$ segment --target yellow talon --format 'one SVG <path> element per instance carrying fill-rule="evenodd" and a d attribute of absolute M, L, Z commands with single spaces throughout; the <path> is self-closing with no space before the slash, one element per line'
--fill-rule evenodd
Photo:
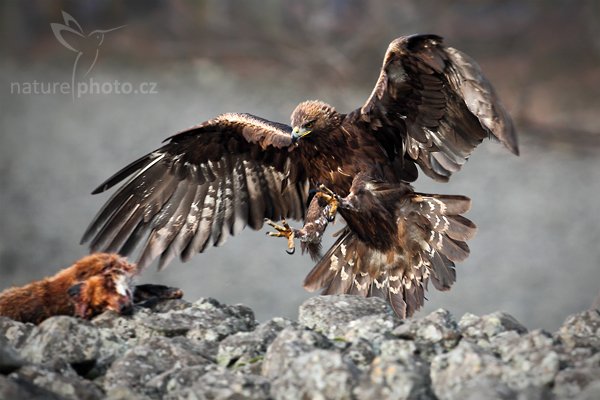
<path fill-rule="evenodd" d="M 288 250 L 285 251 L 289 254 L 294 254 L 295 250 L 295 245 L 294 241 L 295 235 L 293 230 L 286 221 L 287 220 L 282 220 L 282 225 L 278 225 L 278 224 L 269 219 L 265 219 L 265 222 L 270 226 L 276 230 L 275 232 L 267 232 L 267 235 L 273 237 L 283 237 L 287 238 L 288 242 Z"/>
<path fill-rule="evenodd" d="M 320 198 L 326 201 L 329 207 L 328 214 L 328 220 L 333 221 L 336 215 L 339 206 L 340 200 L 338 195 L 331 190 L 325 186 L 321 184 L 318 188 L 319 191 L 315 194 Z"/>

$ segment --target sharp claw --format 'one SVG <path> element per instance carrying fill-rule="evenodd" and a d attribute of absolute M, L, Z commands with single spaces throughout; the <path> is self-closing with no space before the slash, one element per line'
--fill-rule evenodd
<path fill-rule="evenodd" d="M 295 237 L 293 229 L 289 225 L 285 219 L 281 221 L 281 226 L 275 223 L 269 219 L 265 218 L 265 222 L 277 231 L 275 232 L 266 232 L 267 235 L 273 237 L 283 237 L 287 238 L 288 242 L 288 249 L 285 251 L 289 254 L 294 254 L 295 250 L 294 237 Z"/>
<path fill-rule="evenodd" d="M 324 192 L 337 200 L 339 200 L 339 196 L 337 194 L 327 187 L 325 185 L 321 184 L 318 188 L 321 192 Z"/>
<path fill-rule="evenodd" d="M 327 219 L 329 222 L 333 222 L 337 213 L 337 210 L 342 200 L 339 195 L 338 195 L 324 185 L 322 183 L 318 188 L 320 196 L 328 203 L 329 209 L 327 213 Z"/>

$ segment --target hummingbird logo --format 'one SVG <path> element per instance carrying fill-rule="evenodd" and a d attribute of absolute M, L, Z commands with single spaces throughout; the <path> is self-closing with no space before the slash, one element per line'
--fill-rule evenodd
<path fill-rule="evenodd" d="M 107 33 L 123 28 L 125 25 L 110 29 L 102 30 L 95 30 L 87 34 L 83 30 L 78 22 L 69 14 L 62 10 L 64 23 L 51 23 L 50 25 L 54 35 L 61 44 L 68 49 L 76 53 L 76 57 L 73 66 L 71 85 L 73 98 L 74 101 L 75 92 L 74 88 L 76 76 L 84 77 L 88 75 L 96 64 L 101 46 Z"/>

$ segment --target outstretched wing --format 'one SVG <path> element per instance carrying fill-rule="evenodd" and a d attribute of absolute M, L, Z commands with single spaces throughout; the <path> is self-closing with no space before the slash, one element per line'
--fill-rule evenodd
<path fill-rule="evenodd" d="M 262 228 L 264 218 L 277 219 L 285 218 L 300 219 L 304 216 L 308 194 L 308 184 L 303 167 L 297 164 L 291 147 L 291 128 L 287 125 L 275 123 L 247 114 L 225 114 L 168 138 L 167 144 L 135 161 L 118 172 L 97 188 L 93 194 L 105 191 L 125 179 L 130 178 L 113 195 L 95 217 L 83 235 L 82 243 L 91 241 L 91 251 L 118 252 L 125 255 L 132 253 L 140 242 L 144 242 L 138 262 L 141 269 L 160 255 L 160 269 L 178 255 L 186 262 L 195 253 L 202 252 L 211 245 L 221 245 L 229 234 L 234 235 L 247 225 L 254 229 Z"/>
<path fill-rule="evenodd" d="M 385 149 L 390 158 L 408 156 L 417 162 L 425 173 L 436 180 L 445 181 L 464 164 L 475 147 L 485 138 L 496 138 L 514 153 L 518 154 L 517 140 L 512 121 L 503 107 L 489 82 L 482 73 L 477 63 L 467 55 L 453 48 L 443 46 L 441 37 L 433 35 L 414 35 L 396 39 L 388 47 L 378 81 L 370 97 L 364 105 L 353 113 L 354 117 L 370 126 Z"/>

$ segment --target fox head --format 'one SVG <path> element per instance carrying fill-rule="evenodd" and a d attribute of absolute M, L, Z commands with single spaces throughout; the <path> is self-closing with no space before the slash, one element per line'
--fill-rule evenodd
<path fill-rule="evenodd" d="M 74 285 L 69 288 L 68 293 L 74 305 L 75 315 L 85 319 L 89 319 L 107 310 L 111 310 L 121 314 L 127 314 L 131 313 L 133 306 L 133 283 L 131 270 L 113 267 L 102 272 Z"/>

